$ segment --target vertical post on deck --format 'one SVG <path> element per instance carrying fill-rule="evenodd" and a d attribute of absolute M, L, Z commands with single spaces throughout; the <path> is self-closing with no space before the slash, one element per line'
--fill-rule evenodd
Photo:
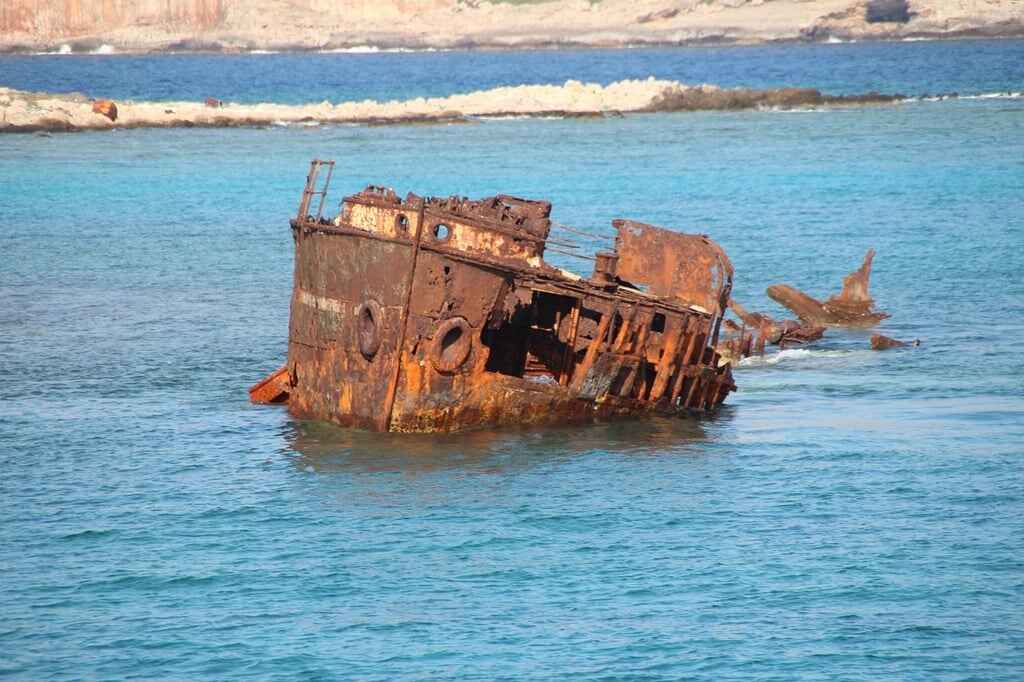
<path fill-rule="evenodd" d="M 380 425 L 382 431 L 389 431 L 397 388 L 397 384 L 402 366 L 405 340 L 415 274 L 420 248 L 425 216 L 426 200 L 421 197 L 410 269 L 406 281 L 406 294 L 401 317 L 396 354 L 394 371 L 387 387 Z"/>
<path fill-rule="evenodd" d="M 580 313 L 582 305 L 581 299 L 576 299 L 570 314 L 570 326 L 566 348 L 563 357 L 561 371 L 559 377 L 559 385 L 566 386 L 571 377 L 572 371 L 571 360 L 575 353 L 575 346 L 577 338 Z"/>

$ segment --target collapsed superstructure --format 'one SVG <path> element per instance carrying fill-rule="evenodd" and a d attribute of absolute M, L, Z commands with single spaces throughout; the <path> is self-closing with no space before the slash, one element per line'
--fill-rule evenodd
<path fill-rule="evenodd" d="M 585 278 L 544 262 L 551 224 L 551 203 L 500 195 L 486 199 L 399 197 L 393 190 L 372 186 L 344 199 L 336 219 L 320 217 L 334 162 L 313 161 L 296 219 L 291 220 L 295 249 L 287 363 L 249 391 L 254 402 L 286 402 L 292 415 L 377 431 L 422 432 L 454 431 L 489 425 L 560 423 L 650 413 L 708 412 L 714 410 L 735 387 L 731 369 L 715 349 L 732 286 L 733 269 L 724 251 L 706 236 L 683 234 L 628 220 L 615 220 L 615 248 L 595 254 L 593 273 Z"/>

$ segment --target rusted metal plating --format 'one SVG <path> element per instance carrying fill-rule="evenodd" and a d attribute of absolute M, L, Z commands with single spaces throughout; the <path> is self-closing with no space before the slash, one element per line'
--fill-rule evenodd
<path fill-rule="evenodd" d="M 285 401 L 294 416 L 378 431 L 454 431 L 487 425 L 560 423 L 640 414 L 714 410 L 735 387 L 731 369 L 714 347 L 731 288 L 732 268 L 722 249 L 704 236 L 685 235 L 630 221 L 617 221 L 616 251 L 598 253 L 591 279 L 550 266 L 542 259 L 551 226 L 549 203 L 501 195 L 485 199 L 400 197 L 391 190 L 372 186 L 343 200 L 339 215 L 331 221 L 309 213 L 320 167 L 331 163 L 314 161 L 293 230 L 295 259 L 287 364 L 249 391 L 254 402 Z"/>

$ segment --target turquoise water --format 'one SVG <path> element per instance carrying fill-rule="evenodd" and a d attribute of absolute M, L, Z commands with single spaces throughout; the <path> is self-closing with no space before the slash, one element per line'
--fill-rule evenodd
<path fill-rule="evenodd" d="M 836 111 L 661 114 L 595 121 L 505 120 L 475 125 L 128 131 L 0 138 L 0 366 L 5 369 L 0 435 L 0 674 L 17 679 L 661 679 L 1014 680 L 1024 677 L 1024 359 L 1024 100 L 1003 97 Z M 892 316 L 878 331 L 924 342 L 916 349 L 871 353 L 866 332 L 835 331 L 814 348 L 775 354 L 737 369 L 738 391 L 716 418 L 429 436 L 371 435 L 293 421 L 283 409 L 249 406 L 245 389 L 285 357 L 292 254 L 287 220 L 296 207 L 310 157 L 337 158 L 334 201 L 372 181 L 422 193 L 514 194 L 551 199 L 556 219 L 600 235 L 620 215 L 713 235 L 737 267 L 736 298 L 781 316 L 763 290 L 784 281 L 824 296 L 875 247 L 873 295 Z M 916 45 L 840 46 L 834 71 L 873 73 L 920 48 Z M 976 93 L 1023 88 L 1019 71 L 994 69 Z M 929 78 L 954 82 L 961 66 L 939 51 Z M 1011 62 L 1022 43 L 968 43 Z M 150 56 L 147 68 L 175 80 L 175 64 Z M 616 58 L 621 72 L 636 68 L 626 51 Z M 438 75 L 424 66 L 427 90 Z"/>
<path fill-rule="evenodd" d="M 726 87 L 814 87 L 830 94 L 859 94 L 873 90 L 911 95 L 950 93 L 975 94 L 1020 89 L 1024 80 L 1024 40 L 978 41 L 776 45 L 761 46 L 611 50 L 589 49 L 558 51 L 459 51 L 424 53 L 209 55 L 203 54 L 88 56 L 38 56 L 0 55 L 0 83 L 17 89 L 52 92 L 82 91 L 97 97 L 158 100 L 201 100 L 210 96 L 227 101 L 305 103 L 309 102 L 441 96 L 507 85 L 530 84 L 560 84 L 569 79 L 606 84 L 617 80 L 656 77 L 690 83 L 711 83 Z"/>

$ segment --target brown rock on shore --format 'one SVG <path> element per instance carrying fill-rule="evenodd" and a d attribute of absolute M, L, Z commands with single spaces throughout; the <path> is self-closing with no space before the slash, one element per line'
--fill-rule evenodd
<path fill-rule="evenodd" d="M 92 112 L 105 116 L 112 122 L 116 121 L 118 117 L 118 110 L 116 105 L 113 101 L 104 99 L 93 102 L 92 107 Z"/>

